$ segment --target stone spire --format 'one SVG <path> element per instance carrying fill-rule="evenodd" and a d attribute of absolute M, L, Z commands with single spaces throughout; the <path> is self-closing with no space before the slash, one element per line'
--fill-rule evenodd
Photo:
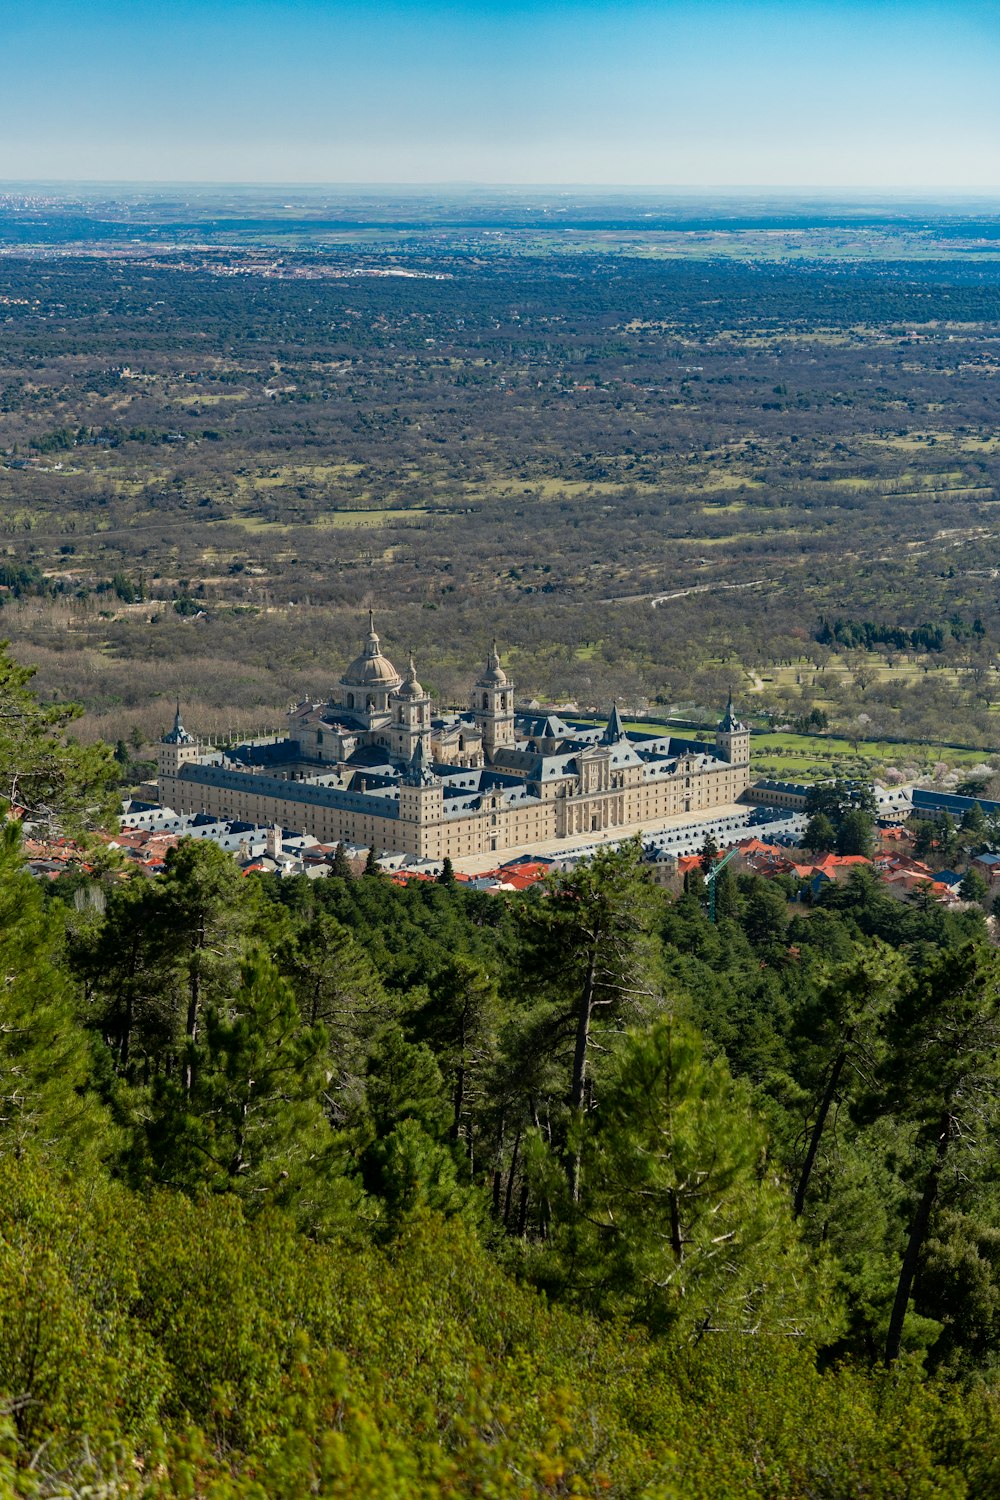
<path fill-rule="evenodd" d="M 163 743 L 168 744 L 194 744 L 194 737 L 184 728 L 181 717 L 179 697 L 176 706 L 175 716 L 172 729 L 164 738 Z"/>
<path fill-rule="evenodd" d="M 602 743 L 610 745 L 625 740 L 627 736 L 616 700 L 602 737 Z"/>
<path fill-rule="evenodd" d="M 412 756 L 403 773 L 402 779 L 407 785 L 416 786 L 424 786 L 433 785 L 435 780 L 425 748 L 424 738 L 420 737 L 417 741 Z"/>
<path fill-rule="evenodd" d="M 720 733 L 734 733 L 745 732 L 745 727 L 736 717 L 733 705 L 732 690 L 730 687 L 725 713 L 719 725 Z"/>

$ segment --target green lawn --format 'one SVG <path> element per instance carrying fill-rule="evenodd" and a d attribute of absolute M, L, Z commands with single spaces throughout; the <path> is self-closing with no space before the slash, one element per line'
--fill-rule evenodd
<path fill-rule="evenodd" d="M 960 750 L 928 742 L 889 743 L 884 741 L 858 741 L 856 750 L 853 742 L 832 736 L 807 736 L 788 733 L 754 734 L 751 747 L 753 765 L 757 774 L 792 780 L 809 780 L 831 775 L 842 769 L 876 776 L 889 767 L 917 766 L 928 770 L 939 762 L 955 767 L 971 766 L 983 762 L 988 756 L 982 750 Z"/>
<path fill-rule="evenodd" d="M 934 766 L 943 763 L 955 768 L 970 767 L 990 759 L 988 751 L 958 749 L 930 742 L 893 743 L 875 740 L 858 741 L 856 751 L 853 741 L 833 736 L 809 736 L 782 732 L 753 734 L 751 744 L 752 769 L 755 777 L 797 781 L 811 781 L 838 775 L 879 777 L 888 768 L 917 768 L 921 774 L 930 772 Z M 626 732 L 638 734 L 672 733 L 681 738 L 713 738 L 710 730 L 694 731 L 681 726 L 659 726 L 646 722 L 626 720 Z"/>

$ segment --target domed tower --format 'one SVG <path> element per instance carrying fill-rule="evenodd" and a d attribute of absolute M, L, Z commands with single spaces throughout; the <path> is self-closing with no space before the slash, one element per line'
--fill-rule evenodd
<path fill-rule="evenodd" d="M 497 749 L 514 746 L 514 683 L 509 680 L 500 663 L 495 640 L 484 670 L 474 686 L 471 707 L 477 727 L 482 733 L 484 749 L 487 761 L 491 760 Z"/>
<path fill-rule="evenodd" d="M 410 762 L 418 745 L 422 746 L 423 753 L 429 758 L 431 743 L 431 700 L 418 680 L 412 654 L 401 685 L 390 695 L 391 721 L 391 752 L 394 757 Z"/>
<path fill-rule="evenodd" d="M 389 698 L 400 687 L 402 679 L 390 661 L 381 653 L 379 637 L 374 628 L 373 612 L 369 610 L 369 631 L 362 652 L 348 667 L 340 680 L 340 706 L 346 709 L 369 729 L 383 725 L 389 717 Z"/>

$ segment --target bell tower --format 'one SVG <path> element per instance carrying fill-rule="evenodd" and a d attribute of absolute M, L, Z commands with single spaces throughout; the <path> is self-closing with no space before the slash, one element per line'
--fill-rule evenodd
<path fill-rule="evenodd" d="M 418 743 L 422 743 L 425 754 L 429 756 L 431 741 L 431 699 L 417 679 L 415 665 L 411 654 L 408 667 L 401 684 L 390 696 L 391 726 L 390 733 L 392 754 L 401 760 L 410 761 Z"/>
<path fill-rule="evenodd" d="M 487 761 L 492 759 L 495 751 L 501 748 L 514 746 L 514 684 L 508 678 L 500 664 L 500 658 L 494 641 L 483 672 L 473 688 L 471 708 L 477 727 L 482 733 L 484 749 Z"/>

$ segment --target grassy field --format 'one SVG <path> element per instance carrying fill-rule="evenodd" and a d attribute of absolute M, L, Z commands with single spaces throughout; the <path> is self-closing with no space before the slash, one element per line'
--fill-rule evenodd
<path fill-rule="evenodd" d="M 882 779 L 890 769 L 910 774 L 930 775 L 943 763 L 951 768 L 968 768 L 985 762 L 982 750 L 961 750 L 940 744 L 911 742 L 898 744 L 877 740 L 855 742 L 830 736 L 806 736 L 787 733 L 753 735 L 751 748 L 755 775 L 802 781 L 821 779 L 832 775 L 865 776 Z"/>
<path fill-rule="evenodd" d="M 961 771 L 987 762 L 987 753 L 981 750 L 958 749 L 938 743 L 907 742 L 898 744 L 880 740 L 853 740 L 827 735 L 806 736 L 787 732 L 753 733 L 751 751 L 754 777 L 808 782 L 838 776 L 885 780 L 889 771 L 897 771 L 909 777 L 935 775 L 942 766 Z M 655 733 L 661 727 L 647 721 L 625 720 L 626 731 L 638 734 Z M 708 730 L 692 731 L 678 724 L 669 731 L 684 737 L 709 738 Z"/>

